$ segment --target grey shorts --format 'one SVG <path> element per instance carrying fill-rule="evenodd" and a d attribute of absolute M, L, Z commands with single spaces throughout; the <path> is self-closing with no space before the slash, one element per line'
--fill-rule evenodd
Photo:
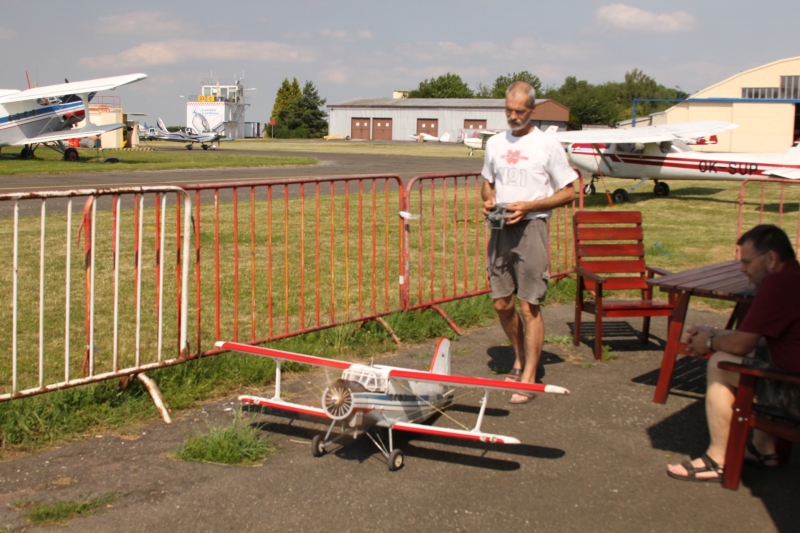
<path fill-rule="evenodd" d="M 487 270 L 493 298 L 498 299 L 514 294 L 521 300 L 537 305 L 543 303 L 547 291 L 549 275 L 549 228 L 545 218 L 524 220 L 517 224 L 506 226 L 500 230 L 492 230 L 487 249 Z"/>

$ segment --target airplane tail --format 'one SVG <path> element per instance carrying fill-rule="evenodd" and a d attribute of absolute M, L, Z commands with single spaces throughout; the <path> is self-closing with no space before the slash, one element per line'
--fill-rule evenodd
<path fill-rule="evenodd" d="M 451 137 L 449 132 L 446 132 L 445 134 L 440 137 L 439 141 L 442 142 L 449 142 L 449 141 Z"/>
<path fill-rule="evenodd" d="M 556 125 L 551 125 L 546 129 L 544 133 L 554 133 L 558 131 L 558 126 Z"/>
<path fill-rule="evenodd" d="M 436 347 L 431 363 L 430 372 L 441 374 L 450 374 L 450 342 L 446 337 L 441 337 Z"/>
<path fill-rule="evenodd" d="M 164 133 L 168 133 L 168 131 L 162 120 L 163 119 L 158 118 L 157 121 L 157 126 L 160 131 Z"/>

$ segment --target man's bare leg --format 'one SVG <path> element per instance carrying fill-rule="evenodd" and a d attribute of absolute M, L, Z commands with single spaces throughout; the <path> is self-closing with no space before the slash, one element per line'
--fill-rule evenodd
<path fill-rule="evenodd" d="M 542 353 L 545 329 L 540 307 L 539 305 L 534 305 L 524 301 L 520 301 L 521 312 L 524 325 L 524 350 L 525 354 L 523 372 L 521 382 L 526 383 L 534 383 L 539 362 Z M 519 394 L 514 394 L 510 400 L 512 403 L 525 401 L 528 398 Z"/>
<path fill-rule="evenodd" d="M 494 308 L 498 315 L 501 325 L 509 340 L 515 352 L 515 362 L 512 368 L 524 369 L 526 365 L 526 359 L 524 333 L 523 325 L 515 306 L 515 296 L 511 295 L 507 297 L 494 299 Z"/>

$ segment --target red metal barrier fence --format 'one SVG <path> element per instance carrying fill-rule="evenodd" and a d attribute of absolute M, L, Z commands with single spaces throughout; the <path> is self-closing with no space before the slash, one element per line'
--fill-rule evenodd
<path fill-rule="evenodd" d="M 403 309 L 399 281 L 402 276 L 402 227 L 397 214 L 404 204 L 402 182 L 397 175 L 363 176 L 280 180 L 186 186 L 186 190 L 194 193 L 195 264 L 194 273 L 194 310 L 189 313 L 194 326 L 192 353 L 206 355 L 220 353 L 212 345 L 217 340 L 227 339 L 255 344 L 319 330 L 347 323 L 374 319 L 387 326 L 381 317 Z"/>
<path fill-rule="evenodd" d="M 774 224 L 784 229 L 794 244 L 796 252 L 800 247 L 800 187 L 800 181 L 780 178 L 752 178 L 744 181 L 740 186 L 737 231 L 737 239 L 742 233 L 759 224 L 766 223 Z M 737 246 L 736 251 L 737 260 L 739 251 Z"/>

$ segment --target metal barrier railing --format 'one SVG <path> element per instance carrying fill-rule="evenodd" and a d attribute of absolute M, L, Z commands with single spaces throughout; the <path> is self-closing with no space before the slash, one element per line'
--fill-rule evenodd
<path fill-rule="evenodd" d="M 796 252 L 800 247 L 800 191 L 797 187 L 800 181 L 781 178 L 750 178 L 743 181 L 740 187 L 736 239 L 756 224 L 770 223 L 784 228 L 786 219 L 792 216 L 797 219 L 792 221 L 794 226 L 793 231 L 789 230 L 787 233 L 791 239 L 794 232 L 793 242 Z M 755 189 L 758 199 L 754 202 L 747 199 L 747 190 Z M 739 258 L 739 250 L 737 245 L 734 257 Z M 790 192 L 787 188 L 794 189 Z"/>
<path fill-rule="evenodd" d="M 382 317 L 402 309 L 401 288 L 397 281 L 402 278 L 402 224 L 397 222 L 397 213 L 404 203 L 402 182 L 396 174 L 193 185 L 184 188 L 195 195 L 195 310 L 189 314 L 195 325 L 194 354 L 205 356 L 221 353 L 212 347 L 215 341 L 225 339 L 256 344 L 359 321 L 376 320 L 389 329 Z M 207 312 L 213 300 L 213 313 Z M 248 199 L 240 202 L 242 192 Z"/>
<path fill-rule="evenodd" d="M 186 357 L 186 295 L 189 253 L 189 233 L 181 230 L 189 227 L 191 206 L 189 196 L 178 187 L 129 187 L 125 188 L 1 194 L 0 202 L 0 243 L 13 253 L 0 256 L 0 277 L 11 290 L 0 295 L 1 305 L 11 313 L 0 318 L 0 346 L 9 348 L 10 364 L 0 365 L 0 401 L 42 393 L 136 373 L 180 362 Z M 168 275 L 175 284 L 177 301 L 175 316 L 163 313 L 163 287 Z M 175 242 L 167 242 L 167 195 L 176 196 Z M 175 354 L 165 359 L 163 346 L 166 333 L 176 336 Z M 175 248 L 176 265 L 174 273 L 165 272 L 165 251 Z M 143 305 L 155 306 L 155 321 L 142 321 Z M 86 198 L 82 216 L 73 216 L 73 203 L 75 198 Z M 76 269 L 72 258 L 83 239 L 83 264 Z M 74 358 L 76 345 L 83 357 Z M 83 297 L 77 296 L 82 281 Z M 184 215 L 181 222 L 181 202 Z"/>

